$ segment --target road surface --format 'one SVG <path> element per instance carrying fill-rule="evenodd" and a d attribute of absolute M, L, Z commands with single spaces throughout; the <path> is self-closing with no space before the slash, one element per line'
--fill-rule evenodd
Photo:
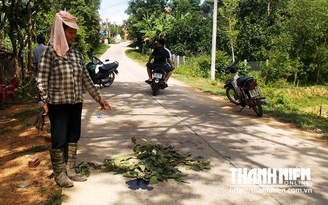
<path fill-rule="evenodd" d="M 191 152 L 194 157 L 199 155 L 211 160 L 211 169 L 200 172 L 181 170 L 187 177 L 188 183 L 183 183 L 172 180 L 145 187 L 136 187 L 132 185 L 133 180 L 113 173 L 100 173 L 93 171 L 87 182 L 80 183 L 76 182 L 74 188 L 63 189 L 63 194 L 68 195 L 63 205 L 112 205 L 149 204 L 164 205 L 171 204 L 178 205 L 203 204 L 210 205 L 245 204 L 290 205 L 327 204 L 328 198 L 328 177 L 327 172 L 328 158 L 327 143 L 320 140 L 318 135 L 298 130 L 287 124 L 280 123 L 266 115 L 261 118 L 256 117 L 255 113 L 248 109 L 238 112 L 239 108 L 228 102 L 223 97 L 209 95 L 196 90 L 172 78 L 168 82 L 169 86 L 166 90 L 161 90 L 158 96 L 153 96 L 149 85 L 144 82 L 147 78 L 145 66 L 132 61 L 124 55 L 128 42 L 112 45 L 100 59 L 104 60 L 108 58 L 120 62 L 119 72 L 113 84 L 108 88 L 103 88 L 101 92 L 105 98 L 113 107 L 113 111 L 99 111 L 99 105 L 87 95 L 84 103 L 82 135 L 78 150 L 78 162 L 101 162 L 106 158 L 131 154 L 133 146 L 131 137 L 147 139 L 149 143 L 161 143 L 165 145 L 172 145 L 178 150 Z M 249 177 L 253 179 L 250 170 L 265 172 L 268 168 L 287 169 L 296 176 L 300 170 L 305 171 L 302 175 L 306 177 L 300 182 L 304 187 L 297 187 L 290 185 L 273 185 L 267 184 L 274 181 L 273 173 L 267 178 L 267 182 L 263 181 L 256 184 L 234 184 L 233 179 L 243 179 Z M 97 114 L 103 114 L 103 118 L 97 118 Z M 248 172 L 243 172 L 244 167 Z"/>

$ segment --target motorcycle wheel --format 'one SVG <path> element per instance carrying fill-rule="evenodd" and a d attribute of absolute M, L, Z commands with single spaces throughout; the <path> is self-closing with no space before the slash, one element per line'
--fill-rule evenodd
<path fill-rule="evenodd" d="M 152 89 L 152 95 L 155 96 L 158 94 L 159 88 L 159 84 L 157 83 L 153 83 L 151 87 Z"/>
<path fill-rule="evenodd" d="M 235 90 L 234 88 L 230 87 L 229 86 L 226 90 L 226 95 L 229 100 L 230 101 L 234 104 L 236 105 L 240 105 L 241 104 L 240 99 L 238 94 Z"/>
<path fill-rule="evenodd" d="M 252 108 L 258 117 L 261 117 L 263 115 L 263 111 L 262 106 L 261 99 L 257 98 L 258 99 L 253 99 L 253 103 Z"/>
<path fill-rule="evenodd" d="M 109 74 L 109 75 L 106 79 L 107 82 L 106 83 L 102 83 L 102 84 L 104 87 L 108 87 L 113 83 L 115 78 L 115 74 L 113 72 Z"/>

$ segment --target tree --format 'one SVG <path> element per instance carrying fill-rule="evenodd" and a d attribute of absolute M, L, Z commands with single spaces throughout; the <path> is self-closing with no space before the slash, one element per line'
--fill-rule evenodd
<path fill-rule="evenodd" d="M 6 38 L 10 38 L 10 43 L 9 47 L 13 50 L 14 60 L 15 74 L 18 79 L 19 83 L 22 81 L 22 76 L 24 79 L 24 73 L 22 69 L 25 67 L 24 60 L 24 55 L 27 55 L 28 62 L 27 65 L 31 65 L 31 54 L 32 46 L 33 29 L 35 24 L 34 20 L 34 16 L 36 12 L 40 9 L 42 4 L 49 5 L 50 1 L 39 1 L 25 0 L 21 1 L 14 0 L 10 1 L 2 1 L 0 6 L 2 15 L 1 30 L 2 28 L 3 37 L 2 42 L 4 42 Z M 48 7 L 44 5 L 43 9 L 47 12 Z"/>
<path fill-rule="evenodd" d="M 268 72 L 268 80 L 275 81 L 281 78 L 296 85 L 300 83 L 317 83 L 324 83 L 328 76 L 327 61 L 327 22 L 327 13 L 328 5 L 327 1 L 317 0 L 313 0 L 309 1 L 305 0 L 290 0 L 276 15 L 277 17 L 275 23 L 271 28 L 275 27 L 277 29 L 271 31 L 271 46 L 267 53 L 270 60 L 270 65 L 268 69 L 276 72 Z"/>
<path fill-rule="evenodd" d="M 262 61 L 268 58 L 266 50 L 270 50 L 271 42 L 272 35 L 275 35 L 273 26 L 275 25 L 275 16 L 274 16 L 281 7 L 279 3 L 284 0 L 269 1 L 265 0 L 240 0 L 237 10 L 238 21 L 237 28 L 239 32 L 237 44 L 237 51 L 239 58 L 248 60 L 253 61 Z"/>
<path fill-rule="evenodd" d="M 323 0 L 224 0 L 219 2 L 220 14 L 218 18 L 218 24 L 219 28 L 217 36 L 217 50 L 235 55 L 240 59 L 246 59 L 250 61 L 268 62 L 262 64 L 263 73 L 268 83 L 282 80 L 296 84 L 300 82 L 323 83 L 328 79 L 327 56 L 327 27 L 327 18 L 328 2 Z M 127 22 L 130 36 L 134 41 L 136 46 L 150 48 L 150 42 L 159 36 L 165 36 L 172 52 L 181 55 L 198 55 L 202 53 L 210 54 L 211 42 L 213 0 L 206 0 L 200 5 L 198 0 L 174 0 L 170 1 L 158 0 L 145 1 L 141 0 L 132 0 L 127 11 L 130 16 Z"/>
<path fill-rule="evenodd" d="M 145 45 L 146 50 L 150 45 L 147 36 L 144 35 L 147 34 L 153 33 L 154 27 L 156 28 L 155 19 L 160 18 L 165 11 L 165 6 L 169 5 L 167 0 L 149 0 L 145 1 L 141 0 L 131 0 L 127 9 L 126 12 L 129 16 L 125 26 L 129 29 L 129 34 L 130 38 L 134 40 L 134 46 L 139 47 L 142 51 Z M 155 39 L 150 39 L 153 40 Z"/>
<path fill-rule="evenodd" d="M 41 33 L 42 33 L 46 36 L 50 34 L 50 30 L 55 13 L 62 9 L 68 8 L 72 8 L 71 10 L 67 9 L 74 15 L 78 17 L 80 28 L 78 32 L 77 46 L 85 53 L 89 48 L 99 46 L 99 23 L 100 19 L 97 11 L 100 6 L 100 0 L 72 0 L 68 1 L 52 0 L 3 0 L 0 5 L 1 17 L 0 25 L 1 33 L 1 44 L 5 44 L 6 47 L 12 49 L 14 58 L 15 72 L 19 82 L 24 81 L 25 71 L 28 70 L 32 70 L 32 48 L 34 37 Z M 10 43 L 6 43 L 8 38 Z"/>
<path fill-rule="evenodd" d="M 80 51 L 85 54 L 93 48 L 97 48 L 99 46 L 100 38 L 99 34 L 100 26 L 100 17 L 97 11 L 100 7 L 100 0 L 75 0 L 73 1 L 63 1 L 62 5 L 61 5 L 60 9 L 64 10 L 66 8 L 67 11 L 78 18 L 78 22 L 79 28 L 77 38 L 75 44 Z"/>
<path fill-rule="evenodd" d="M 323 67 L 327 61 L 328 57 L 325 53 L 327 53 L 328 27 L 327 19 L 328 3 L 327 1 L 319 0 L 290 0 L 287 9 L 289 16 L 283 24 L 283 29 L 291 36 L 292 42 L 290 53 L 289 52 L 291 59 L 298 59 L 300 62 L 294 70 L 300 73 L 298 76 L 299 80 L 306 82 L 312 82 L 319 83 L 321 75 L 320 73 L 327 73 L 327 67 Z"/>
<path fill-rule="evenodd" d="M 230 40 L 230 45 L 232 57 L 233 61 L 235 61 L 235 53 L 234 49 L 235 43 L 239 32 L 240 31 L 236 30 L 236 25 L 238 21 L 237 18 L 236 12 L 235 12 L 238 5 L 238 4 L 237 0 L 223 0 L 222 3 L 223 3 L 223 7 L 219 8 L 219 11 L 221 18 L 225 19 L 222 21 L 224 22 L 221 26 L 222 29 L 227 35 Z"/>

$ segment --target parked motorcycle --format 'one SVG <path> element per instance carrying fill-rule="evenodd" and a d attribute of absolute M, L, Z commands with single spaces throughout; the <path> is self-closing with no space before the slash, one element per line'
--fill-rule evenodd
<path fill-rule="evenodd" d="M 152 81 L 150 85 L 151 87 L 153 96 L 156 96 L 158 93 L 160 89 L 165 89 L 167 86 L 166 82 L 164 81 L 166 74 L 166 73 L 163 68 L 159 67 L 158 67 L 152 70 Z"/>
<path fill-rule="evenodd" d="M 261 92 L 257 85 L 256 79 L 252 77 L 240 77 L 237 70 L 238 70 L 237 65 L 238 61 L 234 61 L 227 67 L 225 71 L 227 74 L 231 74 L 232 80 L 223 86 L 226 88 L 226 95 L 231 102 L 242 107 L 240 111 L 244 109 L 247 106 L 252 109 L 253 109 L 257 116 L 262 117 L 263 113 L 262 105 L 267 105 L 267 100 L 263 97 L 261 97 Z"/>
<path fill-rule="evenodd" d="M 98 58 L 90 54 L 89 53 L 89 57 L 91 61 L 86 66 L 87 69 L 92 80 L 94 84 L 97 84 L 101 86 L 108 87 L 114 82 L 115 76 L 115 75 L 119 74 L 117 69 L 119 65 L 120 64 L 116 61 L 109 63 L 104 63 Z M 98 72 L 96 72 L 97 65 L 99 65 L 98 68 Z M 108 58 L 105 62 L 109 62 Z"/>

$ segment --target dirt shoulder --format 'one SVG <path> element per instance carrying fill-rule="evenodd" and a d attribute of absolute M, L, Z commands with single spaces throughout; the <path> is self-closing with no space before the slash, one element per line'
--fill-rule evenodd
<path fill-rule="evenodd" d="M 5 109 L 0 111 L 0 182 L 0 198 L 1 204 L 16 204 L 44 204 L 52 193 L 60 190 L 56 185 L 51 175 L 52 175 L 49 152 L 50 142 L 49 143 L 50 136 L 47 131 L 49 124 L 47 120 L 43 131 L 38 130 L 33 126 L 40 108 L 34 101 L 26 104 L 13 105 Z M 29 160 L 34 158 L 38 158 L 41 163 L 34 168 L 29 167 Z"/>

